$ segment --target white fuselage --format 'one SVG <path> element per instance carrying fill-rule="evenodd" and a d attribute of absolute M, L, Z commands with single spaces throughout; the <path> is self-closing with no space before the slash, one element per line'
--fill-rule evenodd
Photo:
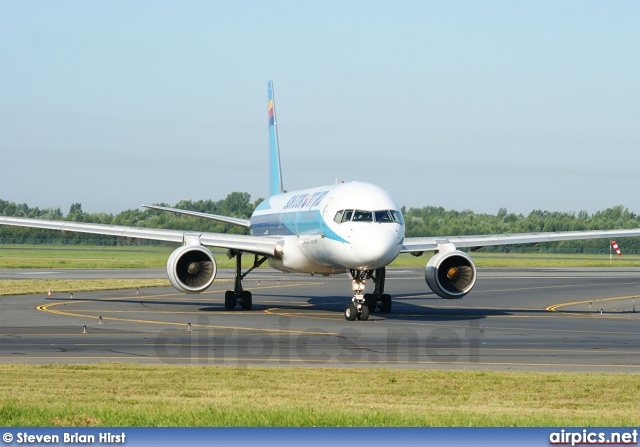
<path fill-rule="evenodd" d="M 298 191 L 273 196 L 261 203 L 251 217 L 251 231 L 253 235 L 278 237 L 282 242 L 280 249 L 280 259 L 270 259 L 270 266 L 279 270 L 323 274 L 341 273 L 347 270 L 372 270 L 384 267 L 394 260 L 400 252 L 404 239 L 404 223 L 398 206 L 386 191 L 372 184 L 356 182 L 350 182 Z"/>

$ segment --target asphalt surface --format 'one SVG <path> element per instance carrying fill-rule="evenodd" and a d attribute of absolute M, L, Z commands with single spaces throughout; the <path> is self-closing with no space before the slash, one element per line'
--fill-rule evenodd
<path fill-rule="evenodd" d="M 633 311 L 640 305 L 640 269 L 592 269 L 480 269 L 475 289 L 462 300 L 442 300 L 427 289 L 422 270 L 388 269 L 386 291 L 394 297 L 392 314 L 373 313 L 368 321 L 347 322 L 342 313 L 351 296 L 350 279 L 345 275 L 334 277 L 286 275 L 267 269 L 251 273 L 243 285 L 253 293 L 253 311 L 224 310 L 224 291 L 231 286 L 232 271 L 223 270 L 207 293 L 186 296 L 171 288 L 159 288 L 86 293 L 72 291 L 62 294 L 0 297 L 0 362 L 72 363 L 106 361 L 203 365 L 243 365 L 322 367 L 351 366 L 366 367 L 578 371 L 640 371 L 640 314 Z M 165 277 L 164 269 L 122 270 L 10 270 L 0 270 L 0 279 L 50 278 Z"/>

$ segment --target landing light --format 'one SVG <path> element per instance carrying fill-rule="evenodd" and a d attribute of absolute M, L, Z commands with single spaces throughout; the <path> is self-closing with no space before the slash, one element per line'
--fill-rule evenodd
<path fill-rule="evenodd" d="M 361 291 L 365 289 L 365 285 L 364 281 L 360 281 L 354 280 L 352 282 L 352 289 L 355 291 Z"/>

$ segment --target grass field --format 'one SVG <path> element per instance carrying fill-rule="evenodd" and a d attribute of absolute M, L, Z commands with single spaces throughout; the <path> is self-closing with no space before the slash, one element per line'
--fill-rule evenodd
<path fill-rule="evenodd" d="M 176 247 L 164 246 L 132 246 L 110 247 L 88 246 L 40 246 L 18 245 L 0 245 L 0 268 L 142 268 L 165 267 L 168 257 Z M 512 268 L 527 267 L 640 267 L 640 255 L 616 257 L 611 262 L 608 255 L 576 254 L 567 255 L 555 254 L 529 254 L 472 252 L 471 256 L 478 267 L 508 267 Z M 416 257 L 402 253 L 390 267 L 424 267 L 430 258 L 430 254 L 426 253 L 420 257 Z M 231 268 L 235 266 L 235 260 L 229 260 L 224 251 L 212 249 L 219 268 Z M 253 256 L 243 256 L 243 263 L 246 269 L 253 263 Z"/>
<path fill-rule="evenodd" d="M 168 257 L 178 246 L 118 246 L 114 247 L 96 246 L 51 246 L 29 245 L 0 245 L 0 268 L 154 268 L 165 267 Z M 218 268 L 231 268 L 235 266 L 235 260 L 228 258 L 224 250 L 212 249 Z M 244 256 L 243 264 L 248 267 L 253 263 L 253 256 Z"/>
<path fill-rule="evenodd" d="M 14 245 L 0 245 L 0 268 L 141 268 L 160 267 L 166 265 L 167 258 L 175 248 L 166 246 L 147 246 L 143 247 L 135 246 L 110 247 L 90 246 L 68 246 Z"/>
<path fill-rule="evenodd" d="M 474 371 L 234 367 L 168 366 L 147 366 L 132 364 L 51 365 L 1 364 L 0 369 L 0 424 L 8 426 L 331 426 L 636 426 L 640 424 L 640 380 L 638 375 L 620 374 L 530 373 Z"/>
<path fill-rule="evenodd" d="M 31 294 L 64 293 L 110 290 L 127 289 L 133 289 L 147 287 L 162 287 L 171 285 L 168 279 L 106 279 L 84 280 L 31 279 L 33 280 L 0 280 L 0 296 Z"/>

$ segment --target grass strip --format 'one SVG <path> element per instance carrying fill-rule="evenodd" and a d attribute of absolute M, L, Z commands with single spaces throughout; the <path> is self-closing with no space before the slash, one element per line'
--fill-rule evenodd
<path fill-rule="evenodd" d="M 111 279 L 77 280 L 37 279 L 39 280 L 0 280 L 0 296 L 34 294 L 59 293 L 82 292 L 125 289 L 130 289 L 149 287 L 162 287 L 171 285 L 168 279 Z"/>
<path fill-rule="evenodd" d="M 112 247 L 82 246 L 57 246 L 23 245 L 17 244 L 13 245 L 0 245 L 0 268 L 145 268 L 160 267 L 166 265 L 167 258 L 175 248 L 162 246 L 158 247 L 144 247 L 134 246 Z"/>
<path fill-rule="evenodd" d="M 101 364 L 63 365 L 0 364 L 0 424 L 6 426 L 635 426 L 640 425 L 640 378 L 637 374 L 617 374 L 467 371 L 362 369 L 175 366 L 107 363 Z"/>
<path fill-rule="evenodd" d="M 108 247 L 86 246 L 54 246 L 20 245 L 0 245 L 0 268 L 39 268 L 43 269 L 54 268 L 152 268 L 165 267 L 169 256 L 177 247 L 163 246 L 126 246 Z M 235 268 L 235 259 L 229 259 L 224 252 L 212 249 L 218 268 Z M 246 269 L 251 266 L 254 260 L 252 256 L 247 255 L 243 256 L 243 265 Z"/>
<path fill-rule="evenodd" d="M 127 246 L 107 247 L 83 246 L 0 245 L 0 268 L 144 268 L 165 267 L 168 257 L 176 247 L 164 246 Z M 640 267 L 640 256 L 634 255 L 616 256 L 611 262 L 608 255 L 580 254 L 512 253 L 492 253 L 474 252 L 469 254 L 478 267 L 530 268 L 557 267 Z M 422 256 L 416 257 L 403 253 L 392 263 L 390 267 L 409 267 L 424 268 L 432 253 L 426 253 Z M 212 249 L 218 268 L 235 268 L 235 259 L 229 259 L 224 252 Z M 244 269 L 250 267 L 253 262 L 253 256 L 244 255 L 243 260 Z"/>

